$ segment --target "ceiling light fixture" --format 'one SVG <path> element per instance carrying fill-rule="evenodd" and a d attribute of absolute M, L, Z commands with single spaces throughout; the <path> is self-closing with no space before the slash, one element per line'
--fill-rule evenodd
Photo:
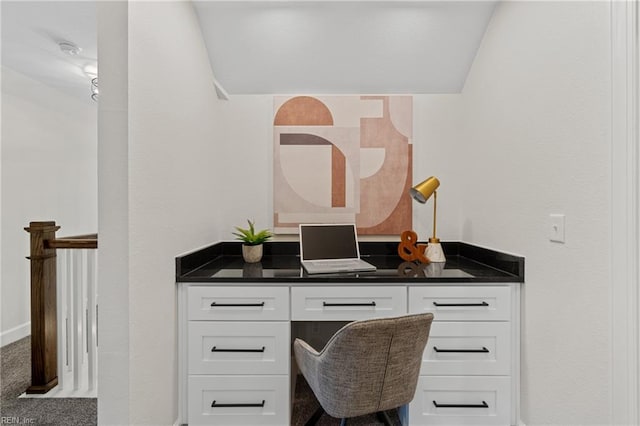
<path fill-rule="evenodd" d="M 63 41 L 58 43 L 60 50 L 70 56 L 76 56 L 80 53 L 82 49 L 75 44 L 71 42 L 65 41 Z"/>
<path fill-rule="evenodd" d="M 97 77 L 98 72 L 97 71 L 97 66 L 92 64 L 88 64 L 83 67 L 83 71 L 85 75 L 92 79 Z"/>
<path fill-rule="evenodd" d="M 91 80 L 91 93 L 92 91 L 91 98 L 92 100 L 97 102 L 98 100 L 99 95 L 98 82 L 98 78 L 96 77 Z"/>

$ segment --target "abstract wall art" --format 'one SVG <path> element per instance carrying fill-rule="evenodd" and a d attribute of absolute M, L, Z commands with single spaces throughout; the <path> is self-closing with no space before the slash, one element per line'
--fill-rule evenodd
<path fill-rule="evenodd" d="M 356 223 L 359 234 L 396 235 L 412 227 L 412 204 L 408 193 L 412 179 L 412 150 L 413 116 L 411 96 L 296 96 L 292 97 L 274 97 L 274 231 L 278 233 L 297 233 L 299 223 Z"/>

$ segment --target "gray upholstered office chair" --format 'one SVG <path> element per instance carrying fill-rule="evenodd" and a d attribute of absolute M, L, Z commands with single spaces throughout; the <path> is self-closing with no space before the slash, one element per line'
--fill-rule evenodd
<path fill-rule="evenodd" d="M 301 339 L 295 339 L 294 344 L 295 358 L 302 373 L 320 403 L 321 407 L 306 424 L 313 426 L 322 415 L 323 411 L 333 417 L 342 419 L 342 425 L 346 425 L 346 419 L 367 414 L 377 413 L 378 419 L 388 425 L 392 424 L 384 411 L 399 407 L 408 403 L 413 399 L 417 384 L 423 352 L 428 338 L 433 317 L 432 313 L 425 313 L 396 317 L 366 320 L 351 322 L 336 332 L 322 350 L 318 352 Z"/>

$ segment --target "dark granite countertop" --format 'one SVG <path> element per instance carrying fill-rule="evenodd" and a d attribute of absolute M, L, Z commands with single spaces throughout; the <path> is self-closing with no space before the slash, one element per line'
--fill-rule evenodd
<path fill-rule="evenodd" d="M 447 260 L 444 265 L 433 263 L 427 266 L 404 262 L 397 253 L 398 243 L 361 241 L 360 245 L 361 257 L 378 268 L 373 272 L 307 275 L 299 263 L 299 246 L 297 242 L 269 242 L 264 244 L 264 255 L 261 262 L 254 264 L 245 263 L 241 256 L 241 242 L 221 242 L 176 258 L 176 282 L 231 283 L 238 285 L 255 283 L 274 284 L 288 282 L 330 285 L 334 283 L 372 284 L 372 282 L 385 283 L 420 283 L 431 284 L 443 282 L 480 283 L 505 282 L 524 283 L 524 258 L 460 242 L 441 242 Z"/>

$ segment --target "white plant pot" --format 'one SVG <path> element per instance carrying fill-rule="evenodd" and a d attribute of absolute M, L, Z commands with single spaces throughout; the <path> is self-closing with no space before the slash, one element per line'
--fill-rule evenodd
<path fill-rule="evenodd" d="M 257 245 L 242 245 L 242 251 L 243 257 L 245 262 L 250 263 L 254 263 L 258 262 L 262 259 L 263 253 L 263 244 Z"/>

